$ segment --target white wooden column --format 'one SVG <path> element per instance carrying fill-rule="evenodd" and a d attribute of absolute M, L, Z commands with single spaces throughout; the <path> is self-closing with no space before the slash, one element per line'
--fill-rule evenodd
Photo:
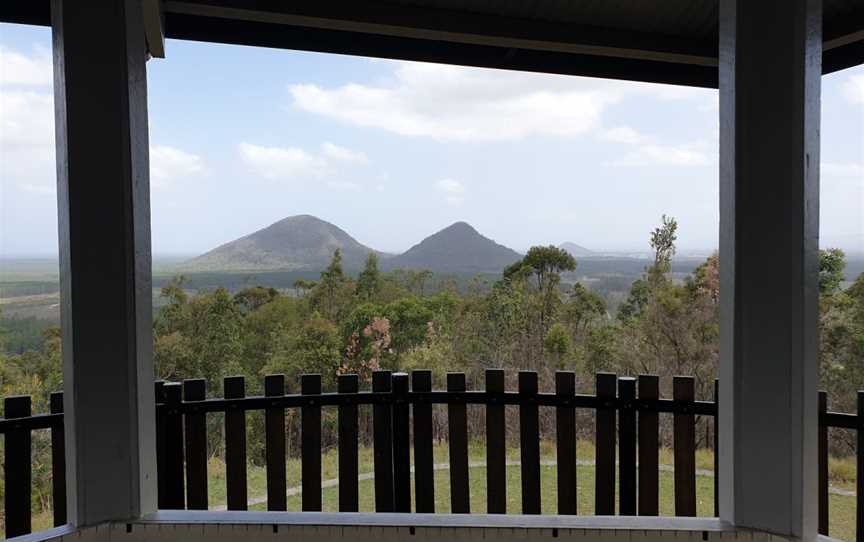
<path fill-rule="evenodd" d="M 76 525 L 91 525 L 106 521 L 137 518 L 156 509 L 155 440 L 152 353 L 152 322 L 149 185 L 145 34 L 143 29 L 141 0 L 86 1 L 52 0 L 60 251 L 67 466 L 68 521 Z"/>
<path fill-rule="evenodd" d="M 817 531 L 817 319 L 818 283 L 819 149 L 822 0 L 720 0 L 720 174 L 721 350 L 720 517 L 738 526 L 754 528 L 797 539 L 815 540 Z"/>

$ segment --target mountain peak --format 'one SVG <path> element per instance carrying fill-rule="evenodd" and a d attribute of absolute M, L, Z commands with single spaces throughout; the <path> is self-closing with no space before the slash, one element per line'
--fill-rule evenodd
<path fill-rule="evenodd" d="M 387 261 L 386 268 L 391 269 L 401 268 L 410 269 L 426 269 L 436 272 L 452 272 L 475 273 L 484 272 L 497 273 L 522 257 L 518 253 L 497 243 L 481 234 L 467 222 L 459 221 L 431 235 L 404 253 Z"/>
<path fill-rule="evenodd" d="M 358 269 L 362 267 L 369 253 L 375 251 L 361 244 L 338 226 L 311 215 L 304 214 L 287 217 L 253 233 L 220 246 L 186 263 L 183 267 L 193 270 L 301 270 L 316 271 L 326 268 L 335 250 L 341 249 L 345 269 Z"/>
<path fill-rule="evenodd" d="M 590 256 L 595 254 L 594 251 L 590 250 L 575 243 L 571 242 L 565 242 L 558 246 L 560 249 L 564 250 L 570 254 L 574 257 L 585 257 Z"/>

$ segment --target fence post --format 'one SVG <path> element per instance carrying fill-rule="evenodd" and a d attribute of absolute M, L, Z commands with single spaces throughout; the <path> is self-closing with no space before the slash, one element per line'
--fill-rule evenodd
<path fill-rule="evenodd" d="M 166 447 L 165 402 L 164 381 L 158 380 L 154 382 L 155 421 L 157 476 L 157 509 L 167 509 L 167 481 L 166 458 L 167 460 Z"/>
<path fill-rule="evenodd" d="M 166 383 L 164 387 L 165 399 L 165 412 L 166 459 L 165 463 L 166 489 L 165 509 L 180 510 L 185 509 L 184 482 L 184 460 L 183 427 L 182 415 L 180 411 L 182 400 L 182 391 L 180 383 Z"/>
<path fill-rule="evenodd" d="M 487 369 L 485 373 L 486 390 L 489 400 L 486 406 L 486 447 L 487 469 L 487 513 L 494 514 L 501 514 L 506 513 L 507 498 L 506 493 L 506 431 L 504 398 L 505 388 L 505 375 L 503 369 Z"/>
<path fill-rule="evenodd" d="M 857 462 L 856 485 L 856 539 L 860 542 L 864 541 L 864 391 L 858 391 L 857 398 L 857 443 L 856 450 Z"/>
<path fill-rule="evenodd" d="M 450 474 L 451 498 L 451 513 L 470 513 L 470 500 L 467 437 L 467 408 L 464 402 L 453 402 L 451 397 L 451 402 L 448 403 L 448 423 Z M 447 391 L 453 393 L 460 393 L 466 391 L 466 379 L 464 373 L 447 373 Z"/>
<path fill-rule="evenodd" d="M 65 430 L 64 419 L 61 417 L 58 422 L 53 425 L 51 431 L 52 467 L 52 479 L 53 511 L 54 526 L 60 526 L 67 523 L 66 490 Z M 55 414 L 63 414 L 63 392 L 55 392 L 50 394 L 50 413 Z"/>
<path fill-rule="evenodd" d="M 695 398 L 695 382 L 693 377 L 677 376 L 673 378 L 673 398 L 676 403 L 676 410 L 673 416 L 674 426 L 674 471 L 675 493 L 675 516 L 696 516 L 695 449 L 695 418 L 693 412 L 693 402 Z"/>
<path fill-rule="evenodd" d="M 818 534 L 829 535 L 829 499 L 828 466 L 828 428 L 826 424 L 827 404 L 827 391 L 820 391 L 818 395 L 818 472 Z"/>
<path fill-rule="evenodd" d="M 621 404 L 619 415 L 619 483 L 620 487 L 619 510 L 621 515 L 632 516 L 637 514 L 637 476 L 636 455 L 637 451 L 636 442 L 636 413 L 634 404 L 636 392 L 636 380 L 631 377 L 621 377 L 618 381 L 618 393 Z"/>
<path fill-rule="evenodd" d="M 638 488 L 639 497 L 638 508 L 638 514 L 644 516 L 659 516 L 659 415 L 655 405 L 659 397 L 659 378 L 655 375 L 640 375 L 638 379 L 638 392 L 641 405 L 638 414 L 638 450 L 639 460 L 638 475 L 639 479 Z"/>
<path fill-rule="evenodd" d="M 566 514 L 573 515 L 577 514 L 577 458 L 575 424 L 575 408 L 571 406 L 557 406 L 556 411 L 556 440 L 557 462 L 557 493 L 558 515 Z M 556 394 L 560 400 L 572 400 L 575 393 L 575 372 L 557 371 L 555 375 Z"/>
<path fill-rule="evenodd" d="M 374 466 L 375 512 L 394 512 L 393 458 L 392 453 L 392 386 L 391 371 L 373 371 L 372 384 L 372 392 L 379 395 L 373 407 L 373 444 Z"/>
<path fill-rule="evenodd" d="M 287 511 L 286 453 L 285 416 L 285 407 L 275 406 L 275 401 L 265 409 L 265 445 L 267 488 L 267 511 Z M 284 397 L 285 393 L 285 376 L 281 374 L 265 375 L 264 386 L 265 397 L 274 399 Z"/>
<path fill-rule="evenodd" d="M 207 510 L 208 506 L 207 451 L 206 413 L 202 412 L 188 412 L 184 417 L 185 427 L 187 509 L 192 510 Z M 194 402 L 206 400 L 206 379 L 188 379 L 183 381 L 183 393 L 185 402 Z"/>
<path fill-rule="evenodd" d="M 615 449 L 616 437 L 616 410 L 615 405 L 617 382 L 617 375 L 610 373 L 599 373 L 595 376 L 596 394 L 598 405 L 596 412 L 595 467 L 595 515 L 615 515 L 615 505 L 616 453 Z"/>
<path fill-rule="evenodd" d="M 411 480 L 410 433 L 410 408 L 407 397 L 409 389 L 408 375 L 404 373 L 393 373 L 393 383 L 394 402 L 393 411 L 393 450 L 394 472 L 394 507 L 396 512 L 411 512 Z"/>
<path fill-rule="evenodd" d="M 521 461 L 522 509 L 522 514 L 541 514 L 541 497 L 539 445 L 539 415 L 537 402 L 538 384 L 537 372 L 531 371 L 520 371 L 518 376 L 519 392 L 520 445 Z"/>
<path fill-rule="evenodd" d="M 32 495 L 31 432 L 30 428 L 16 428 L 5 433 L 4 457 L 5 491 L 5 506 L 6 538 L 27 534 L 31 532 L 31 501 Z M 4 399 L 4 414 L 7 419 L 23 418 L 31 416 L 31 396 L 12 396 Z"/>
<path fill-rule="evenodd" d="M 713 485 L 714 507 L 714 513 L 715 517 L 719 517 L 719 482 L 720 478 L 719 459 L 719 422 L 720 418 L 719 391 L 719 379 L 715 379 L 714 384 L 714 397 L 715 413 L 713 425 L 713 442 L 714 472 Z"/>
<path fill-rule="evenodd" d="M 413 405 L 415 484 L 415 499 L 416 513 L 435 513 L 433 444 L 432 435 L 432 405 L 428 402 L 422 402 L 418 400 Z M 413 392 L 418 393 L 430 392 L 432 388 L 432 373 L 428 370 L 416 370 L 411 373 Z"/>
<path fill-rule="evenodd" d="M 227 510 L 246 510 L 248 506 L 247 477 L 246 470 L 246 428 L 245 411 L 239 404 L 228 408 L 225 414 L 225 447 Z M 225 399 L 241 399 L 245 397 L 245 380 L 243 376 L 224 377 L 223 383 Z"/>
<path fill-rule="evenodd" d="M 315 398 L 311 398 L 301 408 L 301 463 L 302 511 L 322 511 L 321 463 L 321 409 L 320 404 Z M 301 394 L 305 396 L 310 395 L 321 395 L 321 374 L 303 374 L 301 378 Z"/>
<path fill-rule="evenodd" d="M 358 465 L 358 406 L 354 403 L 342 402 L 338 408 L 338 467 L 339 489 L 339 512 L 359 512 Z M 338 375 L 337 384 L 337 391 L 341 394 L 356 394 L 359 390 L 359 379 L 357 374 Z"/>

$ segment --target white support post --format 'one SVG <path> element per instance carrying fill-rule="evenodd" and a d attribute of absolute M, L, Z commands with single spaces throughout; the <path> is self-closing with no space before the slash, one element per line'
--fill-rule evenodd
<path fill-rule="evenodd" d="M 152 353 L 152 318 L 146 60 L 147 55 L 141 0 L 92 1 L 52 0 L 61 282 L 68 515 L 70 524 L 81 526 L 139 518 L 156 510 L 155 436 Z"/>
<path fill-rule="evenodd" d="M 759 529 L 794 539 L 815 540 L 817 535 L 817 338 L 820 90 L 822 34 L 821 0 L 720 0 L 720 180 L 721 344 L 720 517 L 738 527 Z"/>

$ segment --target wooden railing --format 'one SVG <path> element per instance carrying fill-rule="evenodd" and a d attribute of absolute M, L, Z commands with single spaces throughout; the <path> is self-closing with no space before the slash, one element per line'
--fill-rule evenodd
<path fill-rule="evenodd" d="M 433 405 L 446 405 L 451 508 L 452 513 L 470 513 L 467 405 L 478 405 L 485 409 L 487 513 L 506 513 L 506 406 L 518 407 L 522 514 L 541 513 L 540 448 L 540 407 L 552 407 L 555 412 L 557 513 L 577 515 L 577 409 L 594 410 L 595 476 L 595 515 L 616 515 L 616 486 L 619 515 L 659 515 L 660 414 L 671 414 L 675 516 L 696 516 L 696 416 L 711 418 L 716 450 L 717 386 L 715 381 L 714 401 L 695 401 L 693 377 L 674 377 L 672 399 L 661 398 L 658 376 L 620 377 L 606 373 L 596 374 L 596 395 L 577 394 L 575 373 L 556 372 L 554 393 L 539 393 L 537 373 L 524 371 L 518 373 L 518 391 L 505 391 L 505 371 L 491 368 L 485 374 L 485 390 L 467 390 L 464 373 L 447 374 L 446 390 L 433 390 L 430 371 L 406 373 L 374 372 L 371 391 L 360 391 L 357 375 L 339 375 L 336 393 L 322 393 L 321 375 L 303 375 L 300 394 L 286 394 L 284 375 L 266 376 L 263 396 L 246 396 L 244 377 L 224 378 L 224 398 L 207 398 L 204 379 L 156 383 L 157 459 L 159 509 L 208 509 L 207 413 L 224 413 L 224 447 L 228 510 L 246 510 L 248 499 L 246 472 L 246 411 L 264 411 L 267 510 L 282 511 L 287 509 L 286 454 L 286 409 L 300 409 L 302 511 L 322 510 L 321 419 L 322 407 L 338 410 L 338 508 L 345 512 L 358 511 L 359 406 L 371 405 L 375 510 L 381 512 L 412 512 L 411 445 L 414 452 L 414 512 L 435 513 L 433 446 Z M 6 419 L 0 419 L 0 433 L 5 434 L 4 461 L 6 537 L 25 534 L 31 531 L 31 431 L 51 429 L 54 517 L 55 526 L 66 523 L 62 393 L 51 394 L 49 414 L 30 415 L 30 396 L 7 397 L 4 401 Z M 864 469 L 864 392 L 859 393 L 859 414 L 828 413 L 826 394 L 820 392 L 819 472 L 819 526 L 822 533 L 828 532 L 828 427 L 857 430 L 858 473 Z M 857 499 L 857 540 L 864 540 L 864 501 Z M 857 495 L 862 495 L 862 477 L 857 478 Z M 714 483 L 714 511 L 717 515 L 717 487 Z M 715 481 L 718 467 L 715 453 Z"/>

